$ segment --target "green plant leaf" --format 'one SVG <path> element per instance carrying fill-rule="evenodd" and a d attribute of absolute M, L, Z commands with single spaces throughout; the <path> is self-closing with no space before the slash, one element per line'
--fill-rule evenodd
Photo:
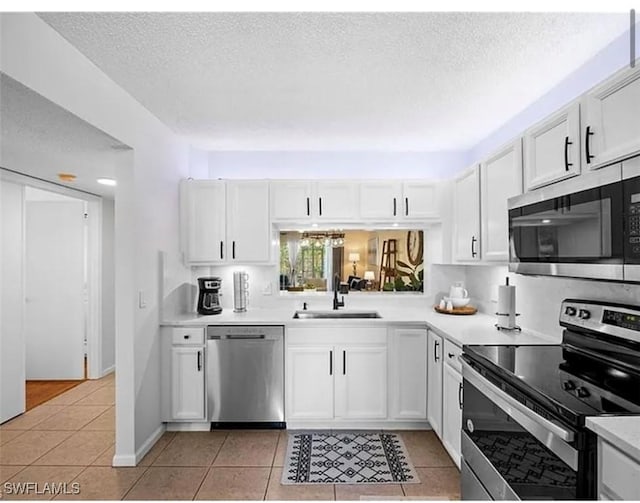
<path fill-rule="evenodd" d="M 399 265 L 404 268 L 408 269 L 412 271 L 414 270 L 414 268 L 408 264 L 402 261 L 398 260 L 397 263 L 397 265 Z"/>

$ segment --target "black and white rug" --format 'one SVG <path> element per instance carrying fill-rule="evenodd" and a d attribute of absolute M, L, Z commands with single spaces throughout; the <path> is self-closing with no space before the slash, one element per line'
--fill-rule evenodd
<path fill-rule="evenodd" d="M 308 433 L 290 434 L 281 484 L 358 484 L 419 483 L 418 475 L 410 461 L 406 448 L 399 435 L 387 433 Z"/>

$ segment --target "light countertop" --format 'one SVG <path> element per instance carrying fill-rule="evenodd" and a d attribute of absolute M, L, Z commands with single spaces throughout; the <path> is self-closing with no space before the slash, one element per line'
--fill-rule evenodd
<path fill-rule="evenodd" d="M 175 317 L 161 324 L 167 326 L 205 326 L 211 324 L 282 325 L 299 327 L 308 326 L 337 326 L 354 325 L 363 326 L 398 325 L 402 324 L 413 325 L 425 325 L 460 346 L 468 344 L 502 345 L 519 344 L 559 344 L 559 340 L 528 330 L 517 332 L 500 331 L 495 328 L 495 317 L 481 313 L 465 316 L 441 314 L 427 308 L 382 308 L 373 309 L 382 316 L 378 319 L 293 319 L 294 309 L 286 308 L 263 309 L 255 308 L 243 313 L 235 313 L 229 309 L 223 310 L 221 314 L 206 316 L 191 314 Z M 362 309 L 350 309 L 357 312 Z M 348 308 L 340 311 L 350 311 Z"/>
<path fill-rule="evenodd" d="M 640 463 L 640 416 L 611 416 L 607 417 L 590 417 L 586 418 L 586 426 L 612 445 L 636 460 Z"/>

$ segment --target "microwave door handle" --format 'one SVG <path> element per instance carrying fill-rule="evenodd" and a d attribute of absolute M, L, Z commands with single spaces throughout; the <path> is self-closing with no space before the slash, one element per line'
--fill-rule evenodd
<path fill-rule="evenodd" d="M 575 437 L 574 432 L 568 430 L 538 415 L 534 412 L 526 407 L 497 387 L 489 382 L 470 366 L 469 364 L 462 360 L 463 376 L 468 381 L 487 397 L 496 405 L 527 428 L 532 426 L 532 423 L 554 434 L 566 442 L 572 442 Z"/>

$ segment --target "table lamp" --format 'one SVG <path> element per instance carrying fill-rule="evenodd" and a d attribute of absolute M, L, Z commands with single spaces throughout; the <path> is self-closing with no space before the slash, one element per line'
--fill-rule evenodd
<path fill-rule="evenodd" d="M 360 259 L 360 256 L 358 252 L 353 252 L 348 255 L 349 261 L 353 263 L 353 275 L 357 277 L 356 268 L 357 263 Z"/>

